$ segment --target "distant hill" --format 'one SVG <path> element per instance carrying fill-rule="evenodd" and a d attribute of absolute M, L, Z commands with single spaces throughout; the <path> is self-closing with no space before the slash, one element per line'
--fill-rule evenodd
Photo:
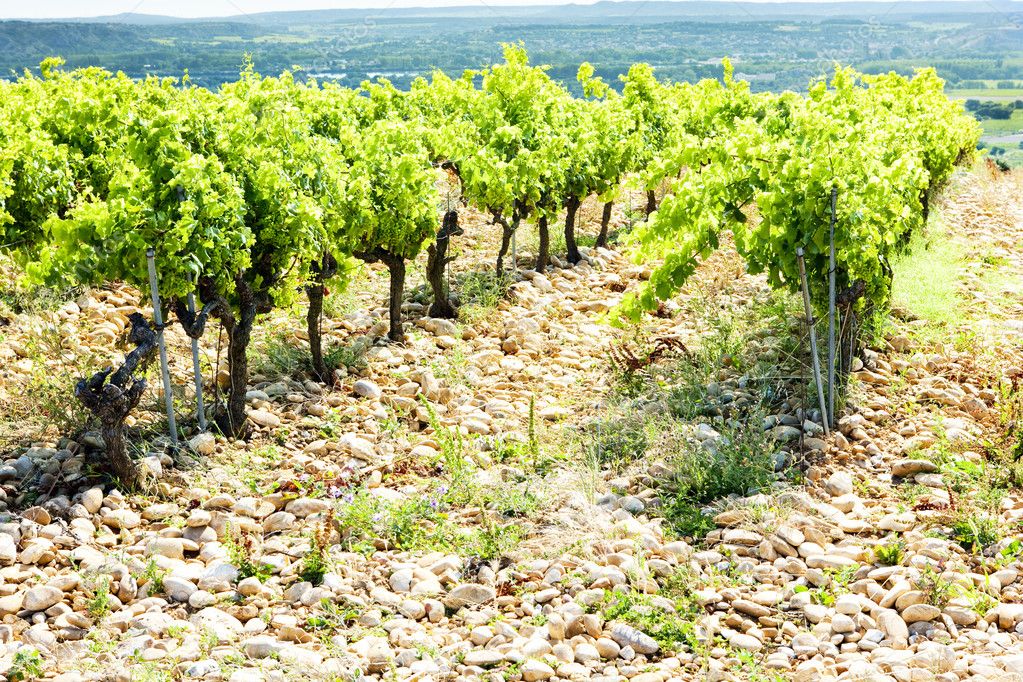
<path fill-rule="evenodd" d="M 453 75 L 499 61 L 502 42 L 524 42 L 534 62 L 550 66 L 550 75 L 574 89 L 580 62 L 591 62 L 598 75 L 614 86 L 634 62 L 651 63 L 662 77 L 686 82 L 722 76 L 721 57 L 731 57 L 738 75 L 757 89 L 803 89 L 813 80 L 828 76 L 838 62 L 872 73 L 895 71 L 905 73 L 931 65 L 951 84 L 966 88 L 1023 88 L 1023 0 L 862 2 L 761 2 L 636 0 L 628 2 L 603 1 L 593 5 L 489 6 L 292 11 L 196 19 L 128 13 L 104 17 L 38 21 L 0 21 L 0 78 L 14 78 L 51 56 L 62 56 L 69 67 L 100 66 L 136 77 L 155 76 L 179 77 L 187 71 L 193 83 L 213 88 L 236 79 L 248 58 L 262 74 L 273 74 L 288 70 L 353 87 L 368 79 L 385 78 L 402 88 L 436 68 Z"/>
<path fill-rule="evenodd" d="M 382 19 L 455 17 L 464 19 L 505 17 L 515 19 L 550 20 L 644 20 L 650 17 L 747 21 L 753 19 L 799 18 L 807 20 L 847 17 L 869 20 L 873 17 L 896 18 L 977 14 L 1003 14 L 1014 21 L 1023 20 L 1023 1 L 1015 0 L 972 1 L 964 0 L 941 1 L 855 2 L 739 2 L 707 0 L 636 0 L 622 1 L 604 0 L 591 5 L 566 4 L 538 6 L 483 6 L 281 11 L 196 19 L 129 13 L 101 17 L 69 18 L 63 21 L 82 23 L 130 24 L 144 26 L 210 22 L 253 23 L 278 26 L 291 25 L 345 23 L 369 18 Z"/>
<path fill-rule="evenodd" d="M 141 26 L 168 25 L 175 24 L 209 21 L 209 19 L 191 19 L 168 16 L 153 15 L 138 13 L 119 13 L 121 14 L 92 17 L 74 17 L 62 19 L 30 20 L 40 23 L 59 23 L 63 22 L 74 23 L 122 24 Z"/>

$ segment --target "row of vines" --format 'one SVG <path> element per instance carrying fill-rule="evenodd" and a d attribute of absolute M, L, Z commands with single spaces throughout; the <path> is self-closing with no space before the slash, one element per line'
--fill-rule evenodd
<path fill-rule="evenodd" d="M 250 67 L 236 81 L 211 92 L 184 79 L 133 79 L 96 68 L 65 71 L 57 58 L 43 62 L 40 75 L 0 83 L 0 248 L 21 263 L 28 284 L 88 285 L 117 280 L 147 286 L 146 250 L 152 248 L 160 264 L 160 288 L 168 307 L 190 336 L 200 337 L 209 318 L 220 319 L 228 336 L 229 393 L 216 421 L 229 436 L 244 433 L 248 349 L 257 317 L 307 294 L 313 368 L 325 373 L 318 324 L 325 286 L 346 277 L 351 259 L 382 263 L 390 270 L 390 339 L 402 340 L 401 308 L 407 264 L 427 248 L 434 295 L 431 316 L 455 316 L 443 284 L 447 240 L 457 232 L 457 210 L 442 215 L 437 187 L 440 168 L 457 178 L 462 201 L 491 216 L 502 240 L 496 268 L 502 269 L 514 233 L 527 222 L 540 234 L 535 268 L 548 267 L 551 225 L 564 229 L 567 261 L 580 261 L 575 226 L 581 202 L 594 195 L 605 204 L 597 244 L 605 245 L 613 203 L 625 183 L 647 192 L 649 218 L 631 236 L 638 255 L 659 263 L 645 289 L 628 294 L 618 313 L 626 321 L 673 294 L 728 229 L 752 271 L 765 272 L 776 287 L 798 286 L 795 249 L 803 247 L 815 305 L 825 300 L 831 190 L 841 195 L 836 222 L 837 277 L 848 307 L 885 304 L 891 279 L 889 260 L 926 218 L 929 196 L 977 146 L 977 124 L 943 94 L 943 84 L 930 69 L 907 78 L 894 74 L 873 77 L 838 68 L 831 83 L 815 83 L 807 94 L 755 94 L 725 66 L 724 78 L 694 84 L 662 82 L 648 64 L 633 65 L 617 90 L 580 67 L 581 98 L 530 63 L 523 47 L 508 45 L 502 63 L 453 78 L 439 71 L 400 91 L 384 80 L 351 89 L 285 75 L 263 78 Z M 125 394 L 129 376 L 109 372 L 94 376 L 83 392 Z M 190 293 L 202 303 L 196 314 L 185 303 Z M 654 189 L 668 188 L 659 208 Z M 152 345 L 140 330 L 139 347 Z"/>

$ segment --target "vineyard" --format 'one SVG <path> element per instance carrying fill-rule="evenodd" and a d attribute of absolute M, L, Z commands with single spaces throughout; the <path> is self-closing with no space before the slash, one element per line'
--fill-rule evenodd
<path fill-rule="evenodd" d="M 0 630 L 8 679 L 637 680 L 995 679 L 1021 671 L 1020 520 L 1020 249 L 1019 176 L 975 161 L 980 130 L 932 70 L 872 77 L 841 67 L 804 93 L 753 93 L 725 61 L 722 79 L 674 84 L 638 63 L 615 85 L 579 66 L 580 98 L 509 44 L 502 62 L 455 78 L 439 71 L 401 91 L 383 79 L 355 89 L 248 69 L 214 92 L 181 79 L 135 80 L 97 68 L 68 70 L 55 58 L 0 90 L 0 360 L 1 479 L 6 511 L 0 534 Z M 917 306 L 943 286 L 966 301 L 940 319 Z M 926 265 L 934 252 L 949 256 L 948 269 Z"/>

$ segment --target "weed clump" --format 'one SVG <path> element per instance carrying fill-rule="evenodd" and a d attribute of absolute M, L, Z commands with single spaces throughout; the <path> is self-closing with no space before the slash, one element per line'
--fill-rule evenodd
<path fill-rule="evenodd" d="M 27 682 L 41 678 L 43 673 L 42 668 L 43 661 L 39 651 L 33 648 L 27 647 L 21 649 L 15 653 L 12 664 L 7 673 L 7 679 L 13 682 Z"/>
<path fill-rule="evenodd" d="M 997 521 L 990 516 L 979 514 L 961 514 L 953 523 L 951 528 L 952 538 L 966 550 L 972 552 L 980 552 L 997 543 L 1000 539 Z"/>
<path fill-rule="evenodd" d="M 673 651 L 683 647 L 694 648 L 696 644 L 695 627 L 693 622 L 681 616 L 676 611 L 669 611 L 654 605 L 649 597 L 635 592 L 628 593 L 613 593 L 604 604 L 603 611 L 605 618 L 610 621 L 618 620 L 629 624 L 653 638 L 665 650 Z"/>
<path fill-rule="evenodd" d="M 308 365 L 308 351 L 300 347 L 287 333 L 277 332 L 269 337 L 263 344 L 255 358 L 253 369 L 255 374 L 270 378 L 295 376 Z"/>
<path fill-rule="evenodd" d="M 148 586 L 148 595 L 151 596 L 164 593 L 165 589 L 164 584 L 164 580 L 166 576 L 166 571 L 158 566 L 155 560 L 150 559 L 141 577 L 141 583 Z"/>
<path fill-rule="evenodd" d="M 931 567 L 926 567 L 915 583 L 915 587 L 922 592 L 927 603 L 938 608 L 944 608 L 952 598 L 956 596 L 957 592 L 956 584 L 944 578 Z"/>
<path fill-rule="evenodd" d="M 901 564 L 905 556 L 906 545 L 902 539 L 895 539 L 875 547 L 874 552 L 876 560 L 883 565 L 888 566 L 897 566 Z"/>
<path fill-rule="evenodd" d="M 459 277 L 456 287 L 459 294 L 460 305 L 459 314 L 460 319 L 469 323 L 480 321 L 488 317 L 506 297 L 512 282 L 510 276 L 504 272 L 497 273 L 491 270 L 469 272 Z"/>
<path fill-rule="evenodd" d="M 252 559 L 255 552 L 255 546 L 251 536 L 243 536 L 237 538 L 228 527 L 224 544 L 231 562 L 238 570 L 240 579 L 255 577 L 261 582 L 265 582 L 272 574 L 272 566 L 265 563 L 258 563 Z"/>
<path fill-rule="evenodd" d="M 357 620 L 362 611 L 358 606 L 347 601 L 335 602 L 330 599 L 325 598 L 320 601 L 318 610 L 307 618 L 306 624 L 309 629 L 323 631 L 329 634 L 346 630 Z"/>
<path fill-rule="evenodd" d="M 24 347 L 27 359 L 31 361 L 29 380 L 22 394 L 0 396 L 0 448 L 13 447 L 26 440 L 36 440 L 49 429 L 55 429 L 58 434 L 75 435 L 86 429 L 92 420 L 92 415 L 84 405 L 73 398 L 75 385 L 79 378 L 89 375 L 95 366 L 107 361 L 98 352 L 86 349 L 83 353 L 69 353 L 63 345 L 63 338 L 58 326 L 48 325 L 40 329 L 37 336 L 26 340 Z"/>
<path fill-rule="evenodd" d="M 381 547 L 405 551 L 456 551 L 463 555 L 487 560 L 499 557 L 515 546 L 522 537 L 522 531 L 514 524 L 503 525 L 493 521 L 488 522 L 468 534 L 448 517 L 442 498 L 430 498 L 416 497 L 394 502 L 382 500 L 364 489 L 348 495 L 340 501 L 336 514 L 337 524 L 342 530 L 341 544 L 348 550 L 369 554 Z"/>
<path fill-rule="evenodd" d="M 642 415 L 630 414 L 597 421 L 587 428 L 585 445 L 591 458 L 602 468 L 609 468 L 613 471 L 620 471 L 633 462 L 639 460 L 645 455 L 650 443 L 649 428 Z"/>
<path fill-rule="evenodd" d="M 317 527 L 311 538 L 311 544 L 309 552 L 303 557 L 299 575 L 302 580 L 317 586 L 322 583 L 325 575 L 329 568 L 329 561 L 327 555 L 327 548 L 329 544 L 330 529 L 333 518 L 333 514 L 329 514 Z"/>
<path fill-rule="evenodd" d="M 339 343 L 330 345 L 324 354 L 324 362 L 329 370 L 344 369 L 351 373 L 360 371 L 368 366 L 365 356 L 371 345 L 369 337 L 361 337 L 346 343 Z"/>
<path fill-rule="evenodd" d="M 697 636 L 696 621 L 700 608 L 688 588 L 686 576 L 677 574 L 668 579 L 658 595 L 651 595 L 635 592 L 606 591 L 602 600 L 596 604 L 596 609 L 602 612 L 607 621 L 622 621 L 651 636 L 664 651 L 678 651 L 684 648 L 693 651 L 700 651 L 702 644 Z"/>
<path fill-rule="evenodd" d="M 88 601 L 87 610 L 91 617 L 97 621 L 101 620 L 110 613 L 110 578 L 104 577 L 96 580 L 91 590 L 92 593 Z"/>
<path fill-rule="evenodd" d="M 663 482 L 661 496 L 663 513 L 670 527 L 680 535 L 701 538 L 714 527 L 713 522 L 701 511 L 701 507 L 721 498 L 733 495 L 743 496 L 770 486 L 774 480 L 774 465 L 772 455 L 772 442 L 761 430 L 755 419 L 752 424 L 736 426 L 721 433 L 719 438 L 695 444 L 673 433 L 666 434 L 671 440 L 664 449 L 677 452 L 666 462 L 672 471 L 671 476 Z"/>

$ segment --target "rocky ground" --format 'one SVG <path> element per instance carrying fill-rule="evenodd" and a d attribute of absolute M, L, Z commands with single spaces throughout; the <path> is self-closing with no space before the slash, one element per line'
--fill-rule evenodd
<path fill-rule="evenodd" d="M 614 250 L 587 249 L 585 263 L 537 274 L 525 269 L 530 244 L 519 243 L 521 267 L 506 290 L 475 272 L 492 260 L 492 230 L 473 215 L 452 280 L 467 304 L 460 322 L 423 318 L 421 303 L 409 303 L 410 335 L 404 347 L 371 342 L 384 331 L 384 279 L 367 269 L 330 306 L 325 328 L 339 372 L 329 388 L 303 378 L 303 312 L 289 310 L 263 323 L 249 399 L 255 433 L 245 442 L 189 432 L 189 448 L 168 451 L 155 391 L 133 421 L 133 442 L 153 480 L 149 493 L 128 495 L 95 474 L 96 433 L 67 437 L 81 420 L 69 397 L 69 379 L 111 358 L 141 295 L 121 287 L 82 293 L 72 301 L 0 314 L 0 399 L 6 455 L 0 473 L 5 511 L 0 526 L 0 667 L 10 679 L 109 680 L 635 680 L 897 680 L 906 682 L 1023 679 L 1023 471 L 1014 468 L 1012 423 L 1023 414 L 1016 381 L 1023 373 L 1023 175 L 995 176 L 983 170 L 956 181 L 939 214 L 969 255 L 958 274 L 962 320 L 937 330 L 902 310 L 877 344 L 857 357 L 838 432 L 824 438 L 800 355 L 804 333 L 790 301 L 779 301 L 726 250 L 710 259 L 684 293 L 638 330 L 613 330 L 603 316 L 645 272 Z M 742 478 L 766 461 L 766 486 L 711 503 L 693 497 L 696 516 L 679 516 L 679 496 L 708 454 L 725 459 L 749 443 L 726 474 Z M 190 414 L 190 360 L 184 335 L 168 333 L 181 415 Z M 217 367 L 217 342 L 204 341 L 205 366 Z M 703 539 L 686 532 L 692 519 L 704 519 Z"/>

